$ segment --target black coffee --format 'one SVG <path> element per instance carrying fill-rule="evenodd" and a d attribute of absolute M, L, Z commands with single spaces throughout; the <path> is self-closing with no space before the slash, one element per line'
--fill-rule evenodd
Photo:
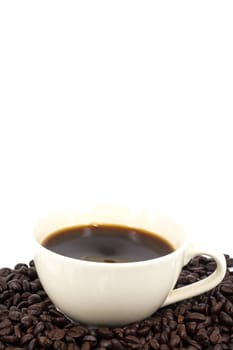
<path fill-rule="evenodd" d="M 127 262 L 140 261 L 157 258 L 175 251 L 171 244 L 163 238 L 150 232 L 125 226 L 109 225 L 100 224 L 102 225 L 94 225 L 70 227 L 57 231 L 46 237 L 42 244 L 45 247 L 59 254 L 78 259 L 93 261 L 113 263 L 116 262 Z"/>
<path fill-rule="evenodd" d="M 46 237 L 42 244 L 45 247 L 59 254 L 73 258 L 91 261 L 111 263 L 120 262 L 129 262 L 142 261 L 157 258 L 170 253 L 175 250 L 170 243 L 163 238 L 150 232 L 139 229 L 115 225 L 99 224 L 101 225 L 94 225 L 70 227 L 57 231 Z"/>

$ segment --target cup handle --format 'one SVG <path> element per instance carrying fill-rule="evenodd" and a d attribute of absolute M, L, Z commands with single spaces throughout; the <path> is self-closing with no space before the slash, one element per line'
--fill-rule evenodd
<path fill-rule="evenodd" d="M 215 271 L 210 275 L 202 280 L 198 281 L 186 286 L 178 288 L 179 289 L 174 289 L 169 293 L 167 298 L 163 304 L 162 307 L 166 306 L 170 304 L 175 303 L 182 300 L 190 298 L 208 291 L 213 288 L 222 281 L 225 275 L 226 271 L 226 261 L 224 255 L 212 249 L 203 247 L 193 243 L 190 243 L 187 248 L 184 259 L 184 266 L 194 257 L 200 255 L 206 255 L 212 257 L 216 261 L 217 267 Z"/>

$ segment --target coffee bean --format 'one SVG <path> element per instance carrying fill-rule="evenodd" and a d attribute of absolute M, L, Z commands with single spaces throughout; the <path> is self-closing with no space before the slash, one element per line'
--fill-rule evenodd
<path fill-rule="evenodd" d="M 33 322 L 33 320 L 32 316 L 28 315 L 27 315 L 23 317 L 22 316 L 21 322 L 22 326 L 26 327 L 27 328 L 31 326 Z"/>
<path fill-rule="evenodd" d="M 13 321 L 19 321 L 21 317 L 21 313 L 18 311 L 10 311 L 9 314 L 9 319 Z"/>
<path fill-rule="evenodd" d="M 161 344 L 160 346 L 160 350 L 170 350 L 169 346 L 165 344 Z"/>
<path fill-rule="evenodd" d="M 30 333 L 26 334 L 23 336 L 22 337 L 20 340 L 20 344 L 22 345 L 26 345 L 24 344 L 29 343 L 33 338 L 34 340 L 34 336 Z"/>
<path fill-rule="evenodd" d="M 48 334 L 47 334 L 50 339 L 53 340 L 62 340 L 60 339 L 64 338 L 65 334 L 65 330 L 56 328 L 48 332 Z"/>
<path fill-rule="evenodd" d="M 100 346 L 106 348 L 107 349 L 111 349 L 112 343 L 112 341 L 108 339 L 101 339 L 100 344 Z"/>
<path fill-rule="evenodd" d="M 90 343 L 86 342 L 84 342 L 81 347 L 81 350 L 90 350 L 91 348 L 91 347 Z"/>
<path fill-rule="evenodd" d="M 29 342 L 28 346 L 28 350 L 34 350 L 37 346 L 37 340 L 38 339 L 34 338 Z"/>
<path fill-rule="evenodd" d="M 4 267 L 2 268 L 0 268 L 0 276 L 1 276 L 5 277 L 9 275 L 12 271 L 10 268 Z"/>
<path fill-rule="evenodd" d="M 49 348 L 52 344 L 52 342 L 48 337 L 44 336 L 40 335 L 42 336 L 38 336 L 37 338 L 40 345 L 44 348 Z"/>
<path fill-rule="evenodd" d="M 223 348 L 221 344 L 216 344 L 213 348 L 213 350 L 222 350 Z"/>
<path fill-rule="evenodd" d="M 68 335 L 74 338 L 78 338 L 83 337 L 88 331 L 83 327 L 79 326 L 75 326 L 73 327 L 67 331 L 67 335 Z"/>
<path fill-rule="evenodd" d="M 18 337 L 16 338 L 20 339 L 22 335 L 20 324 L 16 324 L 14 327 L 14 334 Z"/>
<path fill-rule="evenodd" d="M 0 269 L 0 350 L 12 350 L 18 348 L 32 350 L 82 350 L 165 350 L 200 350 L 204 349 L 219 350 L 233 350 L 233 272 L 227 271 L 224 280 L 217 287 L 206 293 L 159 310 L 152 316 L 140 322 L 126 326 L 113 328 L 105 327 L 93 328 L 70 322 L 54 306 L 43 289 L 36 272 L 33 261 L 28 265 L 21 263 L 16 265 L 14 270 L 6 268 Z M 187 285 L 208 276 L 215 267 L 215 261 L 203 256 L 194 258 L 183 270 L 176 285 Z M 233 258 L 226 257 L 228 263 L 233 266 Z"/>
<path fill-rule="evenodd" d="M 45 327 L 44 323 L 40 321 L 40 322 L 37 323 L 35 327 L 33 332 L 34 336 L 36 336 L 41 333 L 42 333 Z"/>
<path fill-rule="evenodd" d="M 5 335 L 1 337 L 1 341 L 11 344 L 16 344 L 18 340 L 17 336 L 13 335 Z"/>
<path fill-rule="evenodd" d="M 118 339 L 113 338 L 112 341 L 112 346 L 114 350 L 124 350 L 124 348 L 121 343 Z"/>
<path fill-rule="evenodd" d="M 0 336 L 2 336 L 9 335 L 12 331 L 13 329 L 11 321 L 7 319 L 4 319 L 4 320 L 0 322 Z"/>
<path fill-rule="evenodd" d="M 137 334 L 140 336 L 145 336 L 149 333 L 150 329 L 150 327 L 146 326 L 148 327 L 144 327 L 138 330 L 137 329 Z"/>
<path fill-rule="evenodd" d="M 179 345 L 180 343 L 180 336 L 176 334 L 175 333 L 172 337 L 171 335 L 171 338 L 169 342 L 169 345 L 173 348 Z"/>
<path fill-rule="evenodd" d="M 111 329 L 110 328 L 106 328 L 102 327 L 101 329 L 100 327 L 97 331 L 97 332 L 99 336 L 104 338 L 107 339 L 111 339 L 113 337 L 113 333 Z"/>
<path fill-rule="evenodd" d="M 68 343 L 67 346 L 67 350 L 80 350 L 79 346 L 75 344 L 71 343 Z"/>
<path fill-rule="evenodd" d="M 196 312 L 191 312 L 193 313 L 188 313 L 186 317 L 186 320 L 191 321 L 205 321 L 206 317 L 206 316 L 200 313 Z"/>
<path fill-rule="evenodd" d="M 160 348 L 160 346 L 156 338 L 151 338 L 153 339 L 150 339 L 149 343 L 152 349 L 159 350 Z"/>
<path fill-rule="evenodd" d="M 92 346 L 95 346 L 97 343 L 97 338 L 95 336 L 91 335 L 88 335 L 84 336 L 83 340 L 84 342 L 88 342 L 91 343 Z"/>
<path fill-rule="evenodd" d="M 41 297 L 37 294 L 31 294 L 28 298 L 28 303 L 29 305 L 33 304 L 38 303 L 41 301 Z"/>
<path fill-rule="evenodd" d="M 233 321 L 232 317 L 225 312 L 223 311 L 221 311 L 219 317 L 223 324 L 228 325 L 226 326 L 231 326 L 233 325 Z"/>
<path fill-rule="evenodd" d="M 127 343 L 138 344 L 141 342 L 139 340 L 138 337 L 131 335 L 127 335 L 125 338 L 125 340 Z"/>
<path fill-rule="evenodd" d="M 12 279 L 12 280 L 8 282 L 8 285 L 9 289 L 13 291 L 14 292 L 20 292 L 22 289 L 21 282 L 20 284 L 19 280 L 15 279 Z"/>

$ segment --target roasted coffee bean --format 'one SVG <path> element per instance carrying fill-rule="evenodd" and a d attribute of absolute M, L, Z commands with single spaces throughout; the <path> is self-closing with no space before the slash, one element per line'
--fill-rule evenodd
<path fill-rule="evenodd" d="M 75 326 L 73 327 L 67 331 L 67 335 L 68 335 L 74 338 L 78 338 L 82 337 L 89 332 L 83 327 L 79 326 Z"/>
<path fill-rule="evenodd" d="M 2 268 L 0 268 L 0 276 L 7 277 L 12 271 L 10 268 L 4 267 Z"/>
<path fill-rule="evenodd" d="M 197 321 L 202 322 L 200 321 L 205 321 L 206 317 L 206 316 L 200 313 L 196 312 L 191 312 L 193 313 L 188 313 L 187 317 L 186 315 L 186 320 L 189 321 Z"/>
<path fill-rule="evenodd" d="M 8 316 L 10 320 L 15 321 L 19 321 L 21 317 L 21 313 L 18 311 L 10 311 Z"/>
<path fill-rule="evenodd" d="M 59 340 L 56 340 L 53 345 L 53 348 L 56 350 L 66 350 L 67 346 L 66 345 L 63 341 Z"/>
<path fill-rule="evenodd" d="M 111 349 L 112 345 L 112 341 L 108 339 L 101 339 L 100 342 L 100 346 L 106 348 L 107 349 Z"/>
<path fill-rule="evenodd" d="M 44 336 L 40 335 L 42 336 L 38 336 L 37 338 L 40 345 L 44 348 L 49 348 L 52 344 L 52 342 L 48 337 Z"/>
<path fill-rule="evenodd" d="M 97 329 L 97 332 L 99 336 L 104 338 L 107 339 L 111 339 L 113 337 L 113 333 L 111 329 L 110 328 L 106 328 L 102 327 L 102 328 Z"/>
<path fill-rule="evenodd" d="M 127 335 L 125 338 L 125 342 L 135 344 L 139 344 L 140 342 L 138 338 L 138 337 L 131 335 Z"/>
<path fill-rule="evenodd" d="M 233 325 L 233 321 L 232 317 L 227 314 L 226 312 L 222 311 L 221 310 L 219 317 L 223 324 L 228 326 L 232 326 Z"/>
<path fill-rule="evenodd" d="M 166 344 L 161 344 L 160 346 L 160 350 L 170 350 L 169 346 Z"/>
<path fill-rule="evenodd" d="M 85 337 L 84 335 L 83 341 L 86 342 L 84 341 L 91 343 L 92 346 L 95 346 L 97 343 L 97 338 L 95 336 L 91 335 L 86 335 Z"/>
<path fill-rule="evenodd" d="M 0 350 L 24 349 L 29 350 L 112 350 L 201 350 L 205 349 L 218 350 L 233 350 L 233 272 L 228 270 L 223 281 L 217 287 L 206 293 L 159 310 L 155 314 L 141 322 L 122 327 L 111 328 L 107 327 L 92 328 L 84 326 L 78 323 L 72 323 L 59 312 L 52 303 L 43 289 L 37 275 L 33 260 L 28 265 L 20 263 L 16 265 L 14 270 L 6 268 L 0 269 Z M 216 265 L 214 261 L 204 256 L 194 258 L 183 270 L 176 285 L 187 285 L 193 282 L 204 278 L 212 272 Z M 233 259 L 226 255 L 227 266 L 233 266 Z"/>
<path fill-rule="evenodd" d="M 41 301 L 41 297 L 37 294 L 31 294 L 28 298 L 28 303 L 29 305 L 33 304 L 38 303 Z"/>
<path fill-rule="evenodd" d="M 68 343 L 67 346 L 67 350 L 80 350 L 79 346 L 73 343 Z"/>
<path fill-rule="evenodd" d="M 151 338 L 149 341 L 149 343 L 151 347 L 151 348 L 156 350 L 160 349 L 160 346 L 157 339 L 155 338 Z"/>
<path fill-rule="evenodd" d="M 40 321 L 40 322 L 37 323 L 35 327 L 33 332 L 34 336 L 36 336 L 41 333 L 42 333 L 45 327 L 44 323 Z"/>
<path fill-rule="evenodd" d="M 124 350 L 124 348 L 120 341 L 117 339 L 113 338 L 112 341 L 112 346 L 114 350 Z"/>
<path fill-rule="evenodd" d="M 20 339 L 22 335 L 20 324 L 16 324 L 14 327 L 14 334 L 18 337 L 16 338 Z"/>
<path fill-rule="evenodd" d="M 84 342 L 81 347 L 81 350 L 90 350 L 91 348 L 91 346 L 89 342 Z"/>
<path fill-rule="evenodd" d="M 146 326 L 148 327 L 144 327 L 138 330 L 137 329 L 137 334 L 140 336 L 145 336 L 149 333 L 150 329 L 150 327 Z"/>
<path fill-rule="evenodd" d="M 28 343 L 33 339 L 34 339 L 34 337 L 31 333 L 27 333 L 29 334 L 26 334 L 23 336 L 22 337 L 20 340 L 20 344 L 23 345 L 27 344 Z"/>
<path fill-rule="evenodd" d="M 12 280 L 8 282 L 8 285 L 9 289 L 13 291 L 14 292 L 20 292 L 22 289 L 21 282 L 20 284 L 19 280 L 15 279 L 12 279 Z"/>
<path fill-rule="evenodd" d="M 15 335 L 5 335 L 1 337 L 1 341 L 5 342 L 6 343 L 12 344 L 16 344 L 18 340 L 17 336 Z"/>
<path fill-rule="evenodd" d="M 175 334 L 171 336 L 169 343 L 170 347 L 174 348 L 175 347 L 179 345 L 180 343 L 180 336 L 176 334 Z"/>
<path fill-rule="evenodd" d="M 52 340 L 60 340 L 65 337 L 65 330 L 56 328 L 52 329 L 54 330 L 49 331 L 47 335 L 48 335 L 48 337 Z"/>
<path fill-rule="evenodd" d="M 29 342 L 28 346 L 28 350 L 34 350 L 37 346 L 37 340 L 38 339 L 34 338 Z"/>
<path fill-rule="evenodd" d="M 24 315 L 26 316 L 22 317 L 21 322 L 22 326 L 24 326 L 26 328 L 30 327 L 32 325 L 33 321 L 33 320 L 32 316 L 28 315 Z"/>
<path fill-rule="evenodd" d="M 9 335 L 12 331 L 13 327 L 11 321 L 8 319 L 4 319 L 4 320 L 0 322 L 0 336 L 2 336 Z"/>

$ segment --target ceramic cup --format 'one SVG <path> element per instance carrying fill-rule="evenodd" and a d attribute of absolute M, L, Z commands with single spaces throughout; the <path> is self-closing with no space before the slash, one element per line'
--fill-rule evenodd
<path fill-rule="evenodd" d="M 183 228 L 172 219 L 157 212 L 135 211 L 128 208 L 117 206 L 93 207 L 62 211 L 52 214 L 39 222 L 34 231 L 34 258 L 39 277 L 45 290 L 57 308 L 71 319 L 89 325 L 118 326 L 141 320 L 153 314 L 158 308 L 205 292 L 211 289 L 221 282 L 226 272 L 226 265 L 224 256 L 216 251 L 197 243 L 189 243 Z M 94 224 L 92 223 L 118 224 L 147 230 L 158 234 L 171 242 L 174 248 L 173 252 L 165 256 L 145 261 L 122 263 L 108 263 L 87 261 L 66 257 L 53 252 L 42 246 L 43 239 L 51 233 L 62 228 L 77 225 Z M 215 271 L 208 277 L 192 284 L 175 290 L 173 289 L 176 283 L 182 268 L 192 258 L 201 254 L 207 255 L 215 259 L 217 266 Z"/>

